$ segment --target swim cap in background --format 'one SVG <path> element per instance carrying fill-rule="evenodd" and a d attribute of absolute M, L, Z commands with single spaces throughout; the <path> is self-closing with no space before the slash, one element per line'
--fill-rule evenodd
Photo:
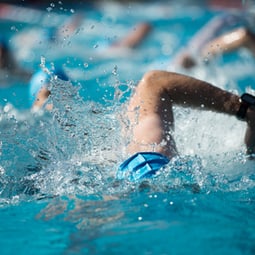
<path fill-rule="evenodd" d="M 119 179 L 123 179 L 127 178 L 131 181 L 137 181 L 146 178 L 152 177 L 158 170 L 164 166 L 169 163 L 169 159 L 165 156 L 159 153 L 153 152 L 139 152 L 134 155 L 122 163 L 119 167 L 117 174 L 117 178 Z"/>
<path fill-rule="evenodd" d="M 42 70 L 37 71 L 31 78 L 29 84 L 29 99 L 30 105 L 32 105 L 36 99 L 38 93 L 40 89 L 50 83 L 50 82 L 52 75 L 56 75 L 57 77 L 58 78 L 65 81 L 68 81 L 69 79 L 68 77 L 62 68 L 56 68 L 50 74 Z"/>

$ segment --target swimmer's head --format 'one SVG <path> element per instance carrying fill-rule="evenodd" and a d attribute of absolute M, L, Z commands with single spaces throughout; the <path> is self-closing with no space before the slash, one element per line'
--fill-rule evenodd
<path fill-rule="evenodd" d="M 31 77 L 29 85 L 29 101 L 31 105 L 33 105 L 35 101 L 40 90 L 44 88 L 45 89 L 47 90 L 48 87 L 52 76 L 58 76 L 56 77 L 62 80 L 67 81 L 70 79 L 68 77 L 62 68 L 56 68 L 50 73 L 49 73 L 43 70 L 40 70 L 38 71 Z"/>

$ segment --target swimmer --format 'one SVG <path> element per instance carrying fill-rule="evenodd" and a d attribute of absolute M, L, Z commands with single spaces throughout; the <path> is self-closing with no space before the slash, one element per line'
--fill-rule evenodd
<path fill-rule="evenodd" d="M 193 37 L 189 42 L 187 46 L 183 48 L 183 50 L 178 53 L 174 59 L 173 66 L 180 66 L 187 69 L 191 68 L 197 65 L 198 62 L 202 60 L 212 58 L 220 53 L 224 53 L 236 50 L 241 47 L 245 47 L 249 49 L 253 53 L 255 53 L 255 37 L 252 31 L 253 23 L 251 14 L 249 17 L 243 17 L 243 13 L 237 12 L 229 12 L 215 17 L 202 27 Z"/>
<path fill-rule="evenodd" d="M 53 72 L 50 74 L 43 70 L 40 70 L 35 73 L 31 78 L 29 85 L 29 99 L 32 109 L 35 110 L 42 109 L 40 108 L 45 107 L 45 109 L 50 110 L 52 109 L 52 105 L 48 104 L 47 103 L 48 98 L 50 95 L 49 85 L 52 75 L 54 75 L 58 77 L 56 78 L 66 81 L 70 80 L 62 68 L 55 68 Z"/>
<path fill-rule="evenodd" d="M 210 59 L 214 57 L 219 54 L 230 52 L 242 47 L 247 48 L 255 57 L 255 35 L 252 31 L 247 28 L 238 28 L 223 35 L 214 39 L 204 46 L 201 53 L 203 58 Z"/>
<path fill-rule="evenodd" d="M 204 110 L 212 111 L 232 116 L 248 123 L 244 140 L 247 150 L 247 156 L 252 157 L 255 152 L 255 97 L 246 93 L 241 97 L 223 90 L 208 83 L 194 78 L 179 74 L 165 71 L 151 71 L 146 73 L 136 88 L 129 102 L 126 116 L 129 122 L 129 127 L 124 131 L 131 134 L 131 141 L 127 148 L 128 152 L 132 156 L 120 165 L 117 175 L 118 178 L 124 178 L 126 172 L 131 173 L 130 180 L 135 181 L 153 175 L 159 169 L 168 163 L 171 158 L 178 155 L 178 151 L 174 140 L 172 136 L 172 132 L 174 128 L 173 107 L 176 105 Z"/>

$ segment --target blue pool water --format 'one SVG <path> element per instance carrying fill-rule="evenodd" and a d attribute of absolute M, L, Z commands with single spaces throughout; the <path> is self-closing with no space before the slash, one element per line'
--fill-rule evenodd
<path fill-rule="evenodd" d="M 124 146 L 127 141 L 119 136 L 121 128 L 121 114 L 132 89 L 145 71 L 155 68 L 169 69 L 170 61 L 178 50 L 203 24 L 219 12 L 206 9 L 189 4 L 153 3 L 119 5 L 106 3 L 94 9 L 90 7 L 84 7 L 85 18 L 79 31 L 56 46 L 43 41 L 32 44 L 17 44 L 21 38 L 34 31 L 41 31 L 51 24 L 56 12 L 60 21 L 79 10 L 64 6 L 60 2 L 45 8 L 44 23 L 33 24 L 3 20 L 1 24 L 7 35 L 20 63 L 35 71 L 40 64 L 63 64 L 73 82 L 52 81 L 52 100 L 54 107 L 51 113 L 33 113 L 29 110 L 27 85 L 15 80 L 14 85 L 1 88 L 0 105 L 0 233 L 1 255 L 12 254 L 171 254 L 229 254 L 234 255 L 255 253 L 255 185 L 254 162 L 247 160 L 243 143 L 245 124 L 234 119 L 209 112 L 202 112 L 178 108 L 175 112 L 176 124 L 175 137 L 181 156 L 172 160 L 155 178 L 139 183 L 115 180 L 115 175 L 118 165 L 125 159 Z M 254 88 L 255 62 L 248 51 L 241 49 L 237 52 L 216 58 L 210 65 L 196 67 L 190 74 L 209 81 L 221 87 L 241 93 Z M 109 40 L 123 36 L 136 22 L 148 20 L 153 24 L 153 31 L 138 49 L 107 53 L 106 45 Z"/>

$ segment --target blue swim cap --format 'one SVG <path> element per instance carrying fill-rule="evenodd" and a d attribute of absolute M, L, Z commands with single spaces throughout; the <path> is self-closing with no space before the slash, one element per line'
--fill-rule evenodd
<path fill-rule="evenodd" d="M 36 99 L 38 93 L 40 89 L 50 83 L 50 82 L 52 75 L 56 75 L 57 77 L 58 78 L 62 80 L 67 81 L 69 80 L 68 76 L 67 76 L 62 68 L 57 68 L 51 73 L 50 74 L 42 70 L 37 71 L 31 78 L 29 84 L 29 101 L 31 105 L 33 104 Z"/>
<path fill-rule="evenodd" d="M 159 153 L 153 152 L 139 152 L 134 155 L 122 163 L 119 167 L 117 174 L 117 178 L 120 179 L 125 179 L 126 177 L 131 181 L 136 181 L 153 176 L 158 170 L 164 166 L 169 163 L 169 159 L 163 155 Z"/>

